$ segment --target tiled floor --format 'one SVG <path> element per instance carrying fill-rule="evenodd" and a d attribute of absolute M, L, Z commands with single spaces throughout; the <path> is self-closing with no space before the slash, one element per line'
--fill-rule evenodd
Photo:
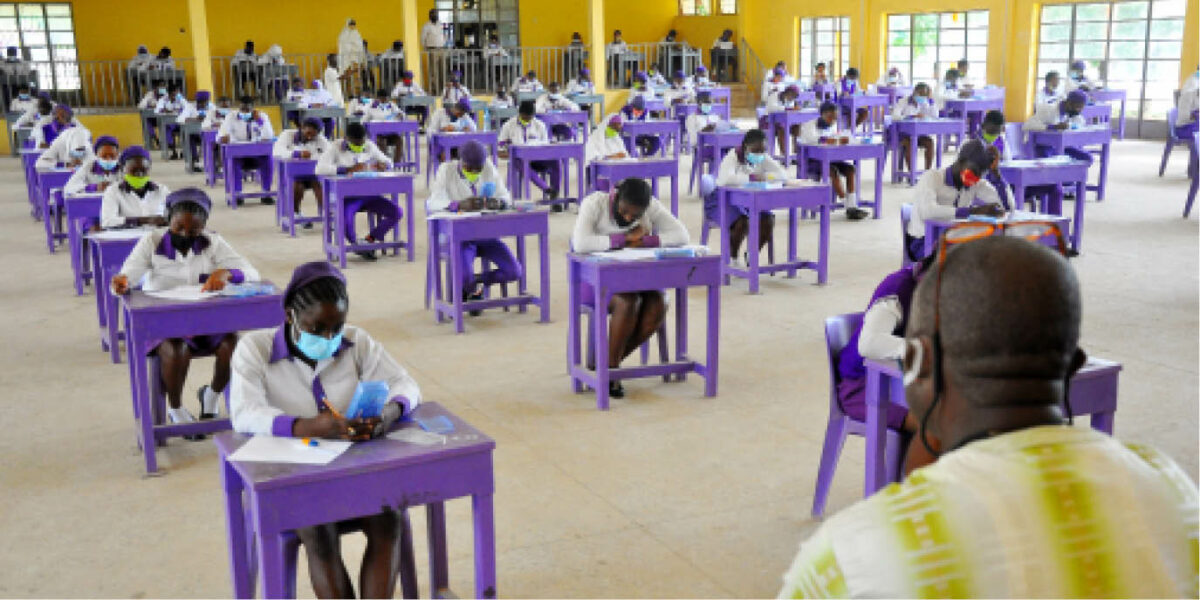
<path fill-rule="evenodd" d="M 668 384 L 649 379 L 626 384 L 630 396 L 599 414 L 590 395 L 572 395 L 565 372 L 566 301 L 564 256 L 572 215 L 551 216 L 553 323 L 537 324 L 535 314 L 493 312 L 469 320 L 466 335 L 457 335 L 422 309 L 424 251 L 412 264 L 393 258 L 350 265 L 351 321 L 371 331 L 415 375 L 424 392 L 496 439 L 498 591 L 508 597 L 755 597 L 772 596 L 798 544 L 816 525 L 808 515 L 827 409 L 828 379 L 821 325 L 825 316 L 862 309 L 875 283 L 899 263 L 898 205 L 910 198 L 910 188 L 887 185 L 885 214 L 879 221 L 833 221 L 831 283 L 818 288 L 812 275 L 766 281 L 763 295 L 750 296 L 740 280 L 723 290 L 720 394 L 704 399 L 700 379 Z M 40 225 L 29 220 L 18 163 L 0 159 L 0 253 L 5 259 L 0 306 L 5 316 L 0 441 L 0 533 L 0 596 L 219 597 L 231 594 L 216 456 L 211 444 L 175 440 L 158 453 L 168 475 L 146 480 L 134 444 L 126 367 L 112 365 L 96 343 L 93 298 L 72 295 L 67 255 L 47 255 Z M 1175 154 L 1168 178 L 1155 177 L 1161 145 L 1130 140 L 1115 146 L 1108 201 L 1088 204 L 1084 255 L 1074 260 L 1084 288 L 1084 347 L 1092 354 L 1124 362 L 1116 430 L 1120 437 L 1156 444 L 1197 474 L 1197 220 L 1179 218 L 1186 189 L 1183 151 Z M 288 238 L 272 228 L 272 209 L 252 203 L 235 215 L 217 198 L 211 223 L 272 280 L 284 283 L 296 263 L 321 258 L 318 232 Z M 461 595 L 471 591 L 470 503 L 456 500 L 449 505 L 452 584 Z M 861 493 L 863 443 L 848 442 L 830 500 L 831 512 L 854 502 Z M 174 188 L 201 183 L 175 163 L 155 165 L 154 178 Z M 196 362 L 185 394 L 189 404 L 211 370 L 211 361 Z M 700 202 L 685 196 L 681 212 L 689 228 L 699 225 Z M 354 570 L 363 545 L 361 536 L 347 536 L 345 553 Z M 413 512 L 420 564 L 424 565 L 424 512 Z M 804 223 L 800 235 L 805 252 L 815 247 L 815 226 Z M 700 336 L 703 319 L 693 318 L 693 336 Z M 299 593 L 311 596 L 305 571 Z"/>

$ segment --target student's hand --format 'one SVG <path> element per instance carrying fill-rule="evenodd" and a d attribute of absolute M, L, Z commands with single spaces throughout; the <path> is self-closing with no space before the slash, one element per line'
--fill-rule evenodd
<path fill-rule="evenodd" d="M 300 154 L 300 158 L 304 159 L 308 159 L 311 158 L 311 152 L 307 150 L 303 150 Z"/>
<path fill-rule="evenodd" d="M 749 176 L 749 181 L 756 182 L 765 180 L 764 176 L 760 174 L 756 173 L 750 173 Z"/>
<path fill-rule="evenodd" d="M 293 426 L 293 435 L 297 437 L 315 437 L 329 439 L 350 439 L 350 424 L 346 419 L 335 415 L 330 411 L 323 411 L 315 417 L 297 419 Z"/>
<path fill-rule="evenodd" d="M 126 295 L 129 291 L 129 284 L 128 277 L 122 274 L 114 276 L 111 283 L 113 292 L 118 295 Z"/>
<path fill-rule="evenodd" d="M 378 162 L 372 165 L 373 170 L 379 172 L 388 171 L 388 166 L 386 163 Z"/>
<path fill-rule="evenodd" d="M 1058 123 L 1050 125 L 1048 129 L 1057 131 L 1062 130 L 1069 128 L 1069 123 L 1065 122 L 1061 122 L 1063 123 Z"/>
<path fill-rule="evenodd" d="M 215 269 L 209 276 L 203 285 L 201 292 L 215 292 L 223 289 L 231 276 L 230 270 L 225 269 Z"/>
<path fill-rule="evenodd" d="M 351 433 L 350 438 L 353 441 L 366 441 L 374 437 L 380 421 L 378 417 L 352 419 L 347 422 L 348 428 Z"/>
<path fill-rule="evenodd" d="M 165 227 L 168 223 L 166 217 L 160 215 L 151 216 L 142 218 L 142 223 L 152 226 L 159 227 Z"/>
<path fill-rule="evenodd" d="M 624 159 L 629 157 L 628 153 L 624 152 L 619 152 L 608 156 L 607 155 L 606 159 Z"/>
<path fill-rule="evenodd" d="M 487 210 L 500 210 L 504 208 L 504 204 L 499 198 L 490 197 L 485 200 L 484 204 Z"/>
<path fill-rule="evenodd" d="M 230 136 L 226 135 L 228 136 L 223 136 L 218 139 L 219 144 L 225 144 L 229 143 L 230 139 Z"/>
<path fill-rule="evenodd" d="M 716 130 L 716 125 L 714 124 L 710 124 L 701 130 L 701 131 L 706 132 L 712 132 Z"/>
<path fill-rule="evenodd" d="M 447 125 L 449 126 L 445 126 L 440 130 L 443 132 L 454 132 L 455 130 L 454 126 L 451 126 Z"/>
<path fill-rule="evenodd" d="M 971 207 L 970 212 L 971 215 L 980 215 L 992 217 L 1000 217 L 1004 215 L 1004 210 L 1000 205 L 994 204 L 986 204 L 988 205 L 983 205 Z"/>
<path fill-rule="evenodd" d="M 68 165 L 69 167 L 74 168 L 78 167 L 82 164 L 82 160 L 77 158 L 71 161 Z"/>
<path fill-rule="evenodd" d="M 500 150 L 497 154 L 498 158 L 503 159 L 507 159 L 509 158 L 509 154 L 508 150 Z"/>
<path fill-rule="evenodd" d="M 39 148 L 43 149 L 47 149 L 49 146 L 49 144 L 42 142 L 39 146 Z"/>
<path fill-rule="evenodd" d="M 97 190 L 98 192 L 102 192 L 106 190 L 108 186 L 109 188 L 110 182 L 108 181 L 103 181 L 98 184 L 97 185 Z"/>
<path fill-rule="evenodd" d="M 649 233 L 644 227 L 639 225 L 626 234 L 626 245 L 632 247 L 639 247 L 641 244 L 644 237 Z"/>
<path fill-rule="evenodd" d="M 355 173 L 363 171 L 367 168 L 367 163 L 359 163 L 347 168 L 347 173 Z"/>

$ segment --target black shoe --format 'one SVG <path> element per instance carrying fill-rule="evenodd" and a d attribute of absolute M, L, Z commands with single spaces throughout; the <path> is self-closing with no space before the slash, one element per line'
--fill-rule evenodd
<path fill-rule="evenodd" d="M 313 225 L 314 226 L 312 222 L 305 222 L 302 226 L 303 229 L 309 230 L 313 229 Z"/>
<path fill-rule="evenodd" d="M 359 251 L 354 254 L 356 254 L 364 259 L 364 260 L 373 262 L 378 260 L 375 250 L 367 250 L 365 251 Z"/>
<path fill-rule="evenodd" d="M 625 391 L 619 379 L 618 381 L 610 381 L 609 386 L 609 398 L 624 398 L 625 395 Z"/>
<path fill-rule="evenodd" d="M 855 207 L 850 207 L 846 209 L 846 215 L 848 220 L 857 221 L 866 218 L 869 214 L 867 210 Z"/>
<path fill-rule="evenodd" d="M 276 201 L 272 198 L 268 197 L 263 197 L 265 198 L 261 198 L 261 203 L 264 205 L 274 205 Z"/>
<path fill-rule="evenodd" d="M 464 291 L 464 302 L 469 302 L 483 300 L 484 298 L 483 287 L 479 285 L 474 292 Z M 475 310 L 470 310 L 468 314 L 473 317 L 479 316 L 483 313 L 481 309 L 473 309 Z"/>

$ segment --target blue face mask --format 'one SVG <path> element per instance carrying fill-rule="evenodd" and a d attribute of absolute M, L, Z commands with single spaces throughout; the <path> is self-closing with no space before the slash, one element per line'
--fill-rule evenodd
<path fill-rule="evenodd" d="M 752 166 L 756 166 L 762 163 L 765 159 L 765 154 L 761 153 L 746 153 L 745 156 L 747 163 Z"/>
<path fill-rule="evenodd" d="M 297 326 L 293 325 L 295 337 L 294 341 L 298 350 L 308 358 L 314 361 L 319 361 L 331 358 L 341 345 L 343 337 L 342 331 L 332 338 L 328 338 L 300 330 Z"/>
<path fill-rule="evenodd" d="M 711 113 L 712 106 L 709 104 L 699 104 L 699 112 L 706 115 Z"/>
<path fill-rule="evenodd" d="M 118 162 L 117 160 L 109 160 L 97 158 L 96 162 L 102 169 L 106 171 L 110 171 L 114 170 L 117 166 Z"/>
<path fill-rule="evenodd" d="M 245 112 L 238 112 L 238 118 L 242 121 L 250 121 L 253 113 Z"/>
<path fill-rule="evenodd" d="M 31 98 L 30 94 L 24 93 L 18 95 L 21 100 L 28 100 Z"/>
<path fill-rule="evenodd" d="M 78 158 L 76 159 L 83 158 L 86 154 L 86 150 L 82 149 L 73 149 L 69 151 L 69 155 L 73 158 Z"/>

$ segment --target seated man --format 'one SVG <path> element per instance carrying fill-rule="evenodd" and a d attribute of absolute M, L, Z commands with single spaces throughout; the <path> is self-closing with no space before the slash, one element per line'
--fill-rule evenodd
<path fill-rule="evenodd" d="M 1150 447 L 1126 444 L 1092 429 L 1072 426 L 1064 413 L 1070 379 L 1087 358 L 1078 347 L 1081 317 L 1080 285 L 1066 260 L 1044 246 L 1012 237 L 985 237 L 952 246 L 917 286 L 906 334 L 904 362 L 907 404 L 920 425 L 910 449 L 923 446 L 934 462 L 927 465 L 908 454 L 908 478 L 830 517 L 804 544 L 785 577 L 780 597 L 1002 597 L 1006 598 L 1197 597 L 1197 487 L 1184 471 L 1168 457 Z"/>

